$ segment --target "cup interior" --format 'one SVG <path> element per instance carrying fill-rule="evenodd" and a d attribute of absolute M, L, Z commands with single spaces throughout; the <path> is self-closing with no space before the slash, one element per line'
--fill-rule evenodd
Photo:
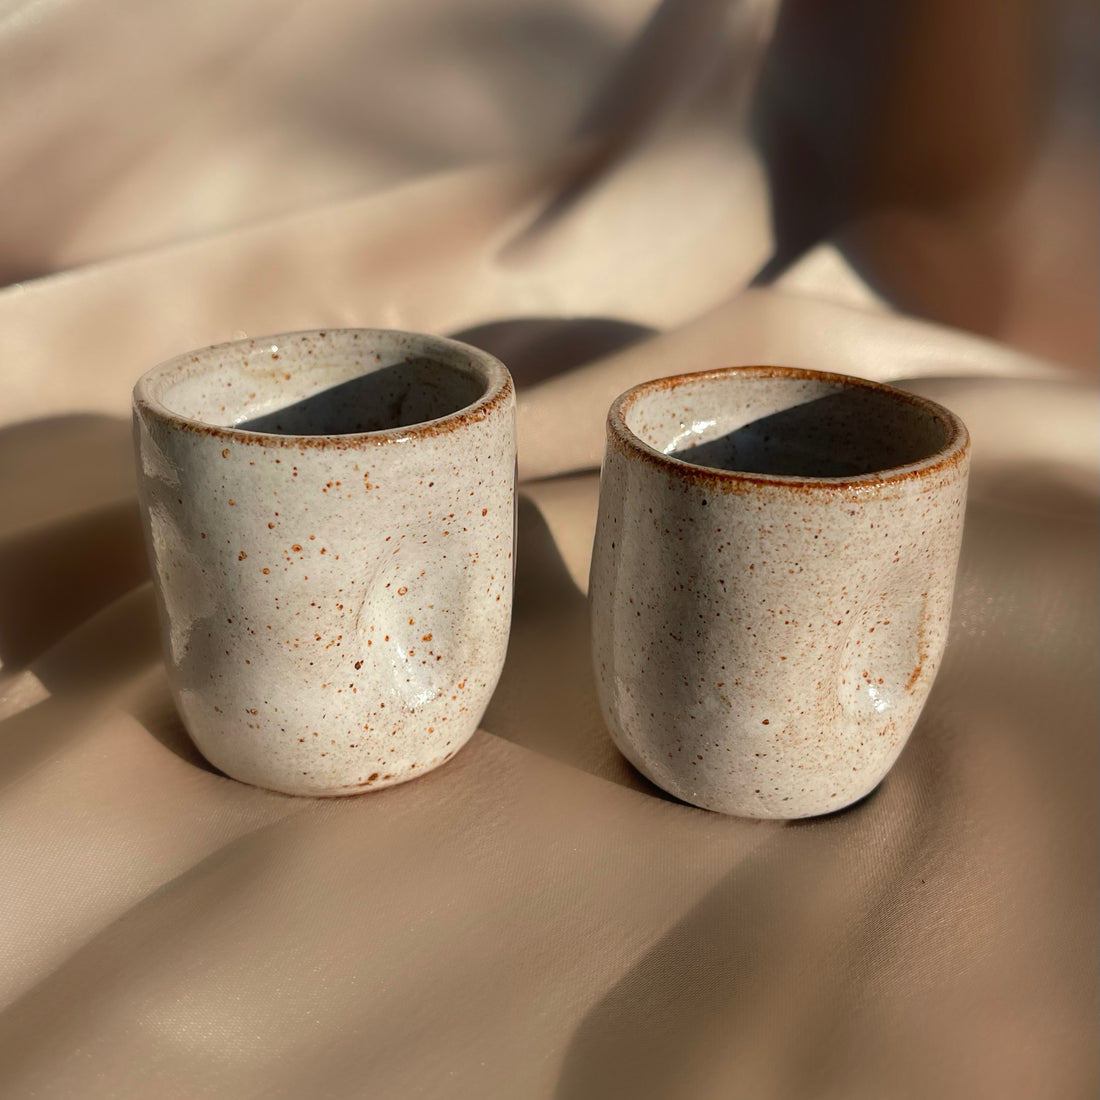
<path fill-rule="evenodd" d="M 782 368 L 762 367 L 715 371 L 646 383 L 621 398 L 620 410 L 624 426 L 647 446 L 660 453 L 697 466 L 740 473 L 805 478 L 846 478 L 877 473 L 922 462 L 939 454 L 957 437 L 955 421 L 933 404 L 891 388 L 841 376 Z"/>
<path fill-rule="evenodd" d="M 479 402 L 498 387 L 503 367 L 473 348 L 443 339 L 385 330 L 328 330 L 241 341 L 181 356 L 154 369 L 139 382 L 138 393 L 176 415 L 208 425 L 262 433 L 301 436 L 335 436 L 401 429 L 451 416 Z"/>

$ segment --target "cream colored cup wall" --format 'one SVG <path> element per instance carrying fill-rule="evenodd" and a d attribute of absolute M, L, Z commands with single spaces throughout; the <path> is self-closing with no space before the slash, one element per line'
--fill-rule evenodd
<path fill-rule="evenodd" d="M 619 749 L 653 782 L 690 803 L 728 813 L 756 817 L 799 817 L 837 810 L 873 790 L 898 757 L 928 696 L 946 641 L 964 513 L 969 446 L 965 428 L 949 411 L 905 393 L 839 376 L 772 368 L 715 371 L 645 384 L 621 397 L 611 409 L 589 591 L 595 671 L 605 720 Z"/>
<path fill-rule="evenodd" d="M 348 795 L 414 778 L 454 756 L 474 732 L 504 665 L 512 598 L 515 448 L 513 387 L 507 372 L 494 358 L 467 346 L 431 337 L 371 330 L 299 333 L 231 344 L 180 357 L 148 373 L 135 388 L 134 421 L 140 464 L 141 500 L 160 612 L 170 683 L 183 721 L 206 759 L 236 779 L 295 794 Z"/>

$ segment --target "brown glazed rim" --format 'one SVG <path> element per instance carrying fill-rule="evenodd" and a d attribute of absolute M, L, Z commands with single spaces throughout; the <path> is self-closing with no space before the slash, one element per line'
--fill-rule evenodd
<path fill-rule="evenodd" d="M 608 438 L 630 456 L 637 457 L 680 478 L 731 491 L 756 485 L 766 485 L 800 490 L 849 491 L 923 480 L 945 473 L 957 466 L 968 455 L 970 444 L 967 429 L 958 416 L 937 403 L 885 384 L 842 374 L 779 366 L 754 366 L 719 368 L 667 377 L 644 382 L 622 393 L 610 406 L 607 421 Z M 632 405 L 642 396 L 700 381 L 718 381 L 737 377 L 801 379 L 817 380 L 875 392 L 896 402 L 906 403 L 932 416 L 945 429 L 945 442 L 936 451 L 918 462 L 847 477 L 806 477 L 740 472 L 691 463 L 664 453 L 650 446 L 627 427 L 625 417 Z"/>
<path fill-rule="evenodd" d="M 134 410 L 143 411 L 183 432 L 267 448 L 322 449 L 337 450 L 404 442 L 438 436 L 481 421 L 512 400 L 515 388 L 509 372 L 498 359 L 477 347 L 445 337 L 393 329 L 351 328 L 329 328 L 296 331 L 225 342 L 177 355 L 153 367 L 139 378 L 132 393 Z M 420 354 L 441 353 L 448 365 L 454 358 L 464 358 L 482 374 L 485 390 L 475 402 L 444 416 L 406 426 L 356 433 L 321 435 L 301 435 L 252 431 L 240 427 L 215 425 L 177 413 L 153 396 L 153 388 L 170 380 L 180 381 L 230 351 L 252 352 L 269 344 L 284 344 L 294 340 L 326 340 L 330 335 L 363 339 L 367 347 L 380 336 L 405 341 L 410 351 Z"/>

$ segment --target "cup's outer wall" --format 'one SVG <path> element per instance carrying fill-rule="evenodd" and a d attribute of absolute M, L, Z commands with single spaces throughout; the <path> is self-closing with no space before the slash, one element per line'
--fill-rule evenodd
<path fill-rule="evenodd" d="M 142 508 L 160 614 L 170 684 L 184 723 L 205 758 L 234 778 L 287 793 L 325 795 L 354 793 L 411 779 L 450 758 L 473 734 L 504 666 L 512 599 L 515 453 L 514 400 L 510 380 L 504 398 L 468 422 L 401 440 L 346 436 L 338 446 L 294 445 L 180 425 L 136 403 L 134 417 Z"/>
<path fill-rule="evenodd" d="M 616 745 L 637 768 L 663 789 L 693 804 L 744 817 L 793 818 L 837 810 L 873 790 L 894 763 L 916 722 L 938 669 L 947 636 L 965 507 L 968 455 L 924 476 L 837 488 L 709 478 L 704 471 L 682 470 L 641 455 L 610 434 L 604 463 L 589 592 L 594 666 L 603 714 Z"/>

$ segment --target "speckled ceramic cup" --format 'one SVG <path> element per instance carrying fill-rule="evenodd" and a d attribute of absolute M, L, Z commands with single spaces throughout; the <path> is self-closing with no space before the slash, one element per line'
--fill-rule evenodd
<path fill-rule="evenodd" d="M 834 811 L 869 793 L 899 756 L 924 704 L 945 646 L 963 522 L 969 455 L 967 429 L 951 412 L 929 401 L 879 384 L 831 374 L 775 367 L 748 367 L 703 372 L 646 383 L 620 396 L 611 407 L 590 584 L 593 653 L 602 708 L 613 738 L 626 757 L 657 785 L 691 804 L 747 817 L 792 818 Z"/>
<path fill-rule="evenodd" d="M 202 754 L 231 777 L 283 792 L 306 795 L 351 795 L 413 779 L 448 760 L 473 734 L 500 674 L 505 656 L 512 598 L 515 446 L 513 384 L 504 366 L 473 347 L 430 336 L 375 330 L 327 330 L 240 341 L 181 356 L 151 370 L 136 385 L 133 404 L 141 499 L 172 691 L 184 723 Z"/>

